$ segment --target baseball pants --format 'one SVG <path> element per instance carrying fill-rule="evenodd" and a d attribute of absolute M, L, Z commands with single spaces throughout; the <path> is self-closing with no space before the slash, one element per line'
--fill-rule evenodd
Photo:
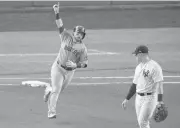
<path fill-rule="evenodd" d="M 136 94 L 135 105 L 136 112 L 137 118 L 138 123 L 140 128 L 150 128 L 150 120 L 156 107 L 157 103 L 157 94 L 148 95 L 144 96 L 140 96 L 139 94 Z"/>
<path fill-rule="evenodd" d="M 59 65 L 58 65 L 56 61 L 55 61 L 53 65 L 52 64 L 51 73 L 51 81 L 52 91 L 49 98 L 48 105 L 49 112 L 52 112 L 56 113 L 56 107 L 59 96 L 59 95 L 68 85 L 71 81 L 73 77 L 75 71 L 74 70 L 72 71 L 68 71 L 64 69 Z"/>

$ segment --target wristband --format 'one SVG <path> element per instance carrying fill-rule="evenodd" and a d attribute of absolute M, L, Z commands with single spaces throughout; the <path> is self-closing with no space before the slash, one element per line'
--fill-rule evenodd
<path fill-rule="evenodd" d="M 163 94 L 158 94 L 158 102 L 161 102 L 163 98 Z"/>
<path fill-rule="evenodd" d="M 59 13 L 56 13 L 55 16 L 56 16 L 56 20 L 60 19 L 59 18 Z"/>
<path fill-rule="evenodd" d="M 86 68 L 87 66 L 87 64 L 78 63 L 77 66 L 77 68 Z"/>

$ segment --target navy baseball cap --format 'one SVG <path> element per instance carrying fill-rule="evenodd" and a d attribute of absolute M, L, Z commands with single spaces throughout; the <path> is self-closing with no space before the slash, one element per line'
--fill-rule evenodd
<path fill-rule="evenodd" d="M 135 50 L 132 54 L 138 55 L 136 54 L 143 53 L 148 53 L 149 51 L 148 47 L 144 45 L 141 45 L 137 47 L 136 48 Z"/>

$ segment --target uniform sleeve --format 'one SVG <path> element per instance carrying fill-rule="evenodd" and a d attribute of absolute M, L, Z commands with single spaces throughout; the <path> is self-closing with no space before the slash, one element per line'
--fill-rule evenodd
<path fill-rule="evenodd" d="M 87 52 L 87 48 L 85 48 L 81 54 L 80 57 L 80 63 L 83 63 L 88 64 L 88 57 Z"/>
<path fill-rule="evenodd" d="M 69 43 L 67 42 L 72 42 L 72 38 L 71 35 L 66 31 L 68 30 L 64 30 L 61 34 L 59 34 L 61 40 L 61 44 L 62 42 Z"/>
<path fill-rule="evenodd" d="M 59 36 L 61 40 L 62 43 L 63 41 L 66 33 L 65 29 L 60 35 L 59 33 Z"/>
<path fill-rule="evenodd" d="M 138 78 L 138 72 L 137 74 L 138 70 L 138 65 L 135 70 L 133 81 L 134 84 L 137 84 Z"/>
<path fill-rule="evenodd" d="M 162 68 L 158 65 L 157 65 L 153 68 L 152 73 L 152 78 L 156 84 L 157 81 L 158 82 L 163 81 L 163 77 Z"/>

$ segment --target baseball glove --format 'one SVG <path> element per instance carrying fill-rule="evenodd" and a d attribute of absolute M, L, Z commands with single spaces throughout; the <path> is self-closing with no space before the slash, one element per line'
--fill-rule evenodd
<path fill-rule="evenodd" d="M 153 114 L 153 120 L 154 118 L 155 122 L 159 122 L 163 121 L 167 118 L 168 114 L 168 111 L 166 106 L 164 105 L 166 104 L 158 104 L 155 109 L 154 113 Z"/>

